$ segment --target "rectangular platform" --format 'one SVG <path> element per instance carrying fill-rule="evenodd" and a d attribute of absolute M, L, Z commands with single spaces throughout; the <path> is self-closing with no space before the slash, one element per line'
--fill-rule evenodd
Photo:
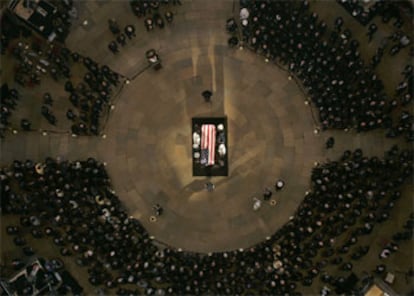
<path fill-rule="evenodd" d="M 196 117 L 192 119 L 192 141 L 191 139 L 192 151 L 193 176 L 228 176 L 228 154 L 227 121 L 227 117 Z"/>

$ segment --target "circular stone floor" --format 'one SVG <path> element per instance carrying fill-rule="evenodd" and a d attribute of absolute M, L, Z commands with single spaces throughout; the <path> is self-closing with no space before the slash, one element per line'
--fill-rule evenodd
<path fill-rule="evenodd" d="M 83 137 L 79 139 L 64 135 L 19 134 L 2 141 L 2 163 L 6 164 L 13 159 L 29 157 L 38 161 L 47 156 L 60 156 L 72 160 L 91 156 L 105 162 L 115 190 L 132 216 L 140 219 L 151 235 L 163 243 L 186 250 L 205 252 L 244 248 L 262 241 L 288 221 L 308 190 L 310 173 L 314 162 L 337 158 L 345 149 L 363 148 L 368 154 L 380 154 L 394 143 L 384 143 L 381 136 L 374 132 L 367 135 L 335 133 L 335 149 L 328 151 L 324 150 L 324 142 L 332 133 L 314 135 L 315 126 L 309 108 L 304 103 L 305 99 L 293 80 L 288 80 L 287 74 L 274 65 L 266 64 L 262 58 L 248 51 L 228 48 L 224 21 L 232 15 L 232 1 L 188 1 L 178 8 L 173 26 L 161 31 L 146 33 L 142 19 L 137 20 L 129 10 L 129 5 L 115 1 L 101 2 L 84 1 L 79 21 L 89 17 L 90 27 L 75 26 L 67 42 L 68 47 L 90 56 L 98 62 L 108 64 L 115 70 L 131 78 L 131 83 L 125 86 L 117 99 L 106 126 L 106 138 Z M 197 116 L 228 116 L 229 176 L 211 178 L 216 187 L 215 192 L 206 192 L 203 187 L 207 179 L 202 177 L 192 177 L 191 148 L 191 118 Z M 108 17 L 117 17 L 123 24 L 134 23 L 139 35 L 114 57 L 104 45 L 113 38 L 107 28 Z M 253 197 L 260 197 L 264 187 L 272 187 L 277 177 L 286 180 L 285 190 L 274 195 L 276 207 L 265 202 L 259 211 L 252 211 Z M 132 79 L 145 65 L 144 52 L 151 47 L 158 49 L 164 66 L 159 72 L 149 69 Z M 154 223 L 148 221 L 156 202 L 164 207 L 164 214 Z M 204 104 L 200 93 L 206 89 L 213 90 L 212 104 Z M 101 46 L 94 45 L 97 39 L 104 40 Z M 87 11 L 94 11 L 99 4 L 99 10 L 89 16 Z"/>
<path fill-rule="evenodd" d="M 276 67 L 271 67 L 257 60 L 251 63 L 252 53 L 232 51 L 221 45 L 213 45 L 211 53 L 209 47 L 197 47 L 197 65 L 192 64 L 191 47 L 163 55 L 164 67 L 159 73 L 148 71 L 125 87 L 108 122 L 107 137 L 101 157 L 108 162 L 108 169 L 118 194 L 132 214 L 140 218 L 150 233 L 161 241 L 174 246 L 199 251 L 232 249 L 249 246 L 262 240 L 288 221 L 302 199 L 307 187 L 313 160 L 321 155 L 321 151 L 315 141 L 311 116 L 297 87 Z M 195 116 L 223 116 L 228 116 L 229 177 L 213 177 L 212 181 L 216 186 L 214 192 L 208 192 L 203 188 L 207 178 L 192 176 L 191 137 L 191 118 Z M 275 207 L 266 204 L 258 211 L 252 211 L 253 197 L 261 197 L 264 186 L 273 187 L 276 178 L 283 178 L 288 183 L 283 191 L 274 195 L 278 203 Z M 154 203 L 160 203 L 165 209 L 165 214 L 155 223 L 148 222 L 148 215 Z M 200 92 L 212 85 L 213 93 L 212 105 L 203 103 Z"/>
<path fill-rule="evenodd" d="M 107 124 L 107 137 L 101 158 L 107 161 L 110 174 L 117 193 L 134 216 L 140 218 L 147 229 L 156 239 L 167 244 L 188 250 L 205 252 L 247 247 L 259 242 L 286 223 L 301 201 L 308 186 L 309 174 L 315 158 L 321 155 L 320 145 L 314 146 L 315 140 L 311 115 L 297 86 L 278 67 L 268 65 L 260 58 L 247 51 L 228 49 L 224 25 L 225 18 L 211 20 L 202 18 L 197 20 L 183 20 L 186 24 L 180 24 L 186 29 L 164 37 L 160 52 L 164 68 L 157 72 L 149 69 L 126 85 Z M 229 177 L 212 177 L 212 181 L 216 186 L 214 192 L 207 192 L 203 187 L 208 178 L 192 177 L 191 137 L 191 118 L 197 116 L 228 116 L 229 158 Z M 252 211 L 253 197 L 261 197 L 264 186 L 272 187 L 277 178 L 282 178 L 288 182 L 284 190 L 274 196 L 278 203 L 273 207 L 266 202 L 259 211 Z M 148 222 L 152 206 L 155 202 L 161 204 L 166 211 L 155 223 Z M 203 89 L 213 89 L 212 104 L 205 104 L 201 96 Z"/>

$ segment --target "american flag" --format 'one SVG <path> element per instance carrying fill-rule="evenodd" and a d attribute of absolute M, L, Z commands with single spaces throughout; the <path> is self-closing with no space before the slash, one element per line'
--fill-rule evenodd
<path fill-rule="evenodd" d="M 206 125 L 202 125 L 201 130 L 201 147 L 202 151 L 207 150 L 208 155 L 208 159 L 206 165 L 206 166 L 210 165 L 214 165 L 215 161 L 215 153 L 216 133 L 216 129 L 215 125 L 211 124 L 204 124 Z"/>

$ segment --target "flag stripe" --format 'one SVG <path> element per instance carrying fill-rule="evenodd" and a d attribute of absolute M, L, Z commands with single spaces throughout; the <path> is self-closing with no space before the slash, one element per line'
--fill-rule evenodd
<path fill-rule="evenodd" d="M 208 151 L 208 160 L 206 165 L 214 165 L 215 161 L 215 152 L 216 130 L 215 125 L 211 124 L 205 124 L 207 125 L 202 125 L 202 134 L 201 145 L 201 149 L 207 149 Z"/>

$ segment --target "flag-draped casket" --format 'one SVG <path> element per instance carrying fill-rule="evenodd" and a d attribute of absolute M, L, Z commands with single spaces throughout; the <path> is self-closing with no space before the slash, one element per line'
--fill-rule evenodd
<path fill-rule="evenodd" d="M 200 163 L 207 165 L 205 166 L 214 165 L 215 163 L 215 156 L 216 134 L 216 128 L 214 124 L 205 124 L 201 126 L 201 158 Z"/>

